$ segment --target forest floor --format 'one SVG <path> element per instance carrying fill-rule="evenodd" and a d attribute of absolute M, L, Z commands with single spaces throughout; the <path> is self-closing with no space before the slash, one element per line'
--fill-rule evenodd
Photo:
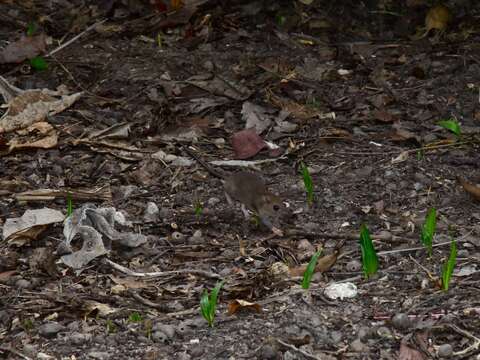
<path fill-rule="evenodd" d="M 163 2 L 121 1 L 33 1 L 0 3 L 0 45 L 4 49 L 18 41 L 27 28 L 52 39 L 38 51 L 49 67 L 39 72 L 21 57 L 26 45 L 10 47 L 11 60 L 0 51 L 0 75 L 21 90 L 66 88 L 75 99 L 35 124 L 10 129 L 0 120 L 0 262 L 0 359 L 414 359 L 446 358 L 480 359 L 480 231 L 479 184 L 480 76 L 480 8 L 466 4 L 452 6 L 449 27 L 420 36 L 429 7 L 424 1 L 369 7 L 358 1 L 316 1 L 310 6 L 298 1 L 184 1 L 184 6 L 161 14 Z M 248 169 L 262 175 L 269 190 L 282 198 L 290 213 L 280 224 L 281 235 L 243 216 L 238 205 L 226 202 L 221 182 L 186 152 L 186 148 L 225 173 Z M 368 226 L 380 262 L 377 274 L 364 277 L 359 236 L 361 224 Z M 213 328 L 202 318 L 199 308 L 201 295 L 223 279 Z M 420 240 L 426 213 L 435 207 L 438 221 L 431 257 Z M 441 274 L 455 239 L 458 257 L 448 291 L 441 290 Z M 304 265 L 321 248 L 320 264 L 307 291 L 301 288 Z M 301 169 L 306 164 L 313 181 L 313 202 L 308 204 Z M 54 98 L 32 95 L 31 106 L 70 99 L 63 93 Z M 341 299 L 331 295 L 332 285 L 346 284 L 351 292 Z M 444 119 L 460 125 L 460 136 L 437 124 Z M 22 216 L 24 227 L 10 232 Z M 69 45 L 50 52 L 79 34 Z M 62 220 L 73 209 L 68 222 Z"/>

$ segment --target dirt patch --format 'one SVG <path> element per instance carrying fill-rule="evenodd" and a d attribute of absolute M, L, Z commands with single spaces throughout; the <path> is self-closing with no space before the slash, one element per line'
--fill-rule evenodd
<path fill-rule="evenodd" d="M 38 32 L 54 38 L 43 54 L 49 69 L 38 72 L 23 63 L 0 63 L 0 75 L 18 89 L 56 89 L 61 85 L 82 96 L 68 108 L 43 118 L 50 127 L 0 133 L 0 226 L 32 209 L 52 208 L 66 213 L 69 201 L 74 211 L 84 210 L 85 224 L 67 246 L 62 221 L 36 227 L 16 240 L 2 239 L 0 250 L 0 355 L 5 358 L 152 359 L 380 359 L 475 358 L 479 353 L 479 315 L 480 209 L 456 179 L 460 176 L 475 184 L 480 179 L 478 137 L 479 34 L 474 21 L 479 9 L 472 3 L 450 5 L 452 17 L 446 29 L 433 29 L 423 37 L 416 36 L 430 7 L 423 3 L 386 7 L 384 1 L 371 6 L 355 2 L 269 2 L 210 1 L 177 3 L 106 1 L 13 4 L 7 1 L 2 6 L 0 41 L 5 46 L 14 42 L 33 20 Z M 226 175 L 247 169 L 261 175 L 270 191 L 283 199 L 289 211 L 279 224 L 283 236 L 275 235 L 255 217 L 245 218 L 239 205 L 226 202 L 222 183 L 186 152 L 185 147 Z M 300 288 L 301 278 L 290 274 L 321 248 L 326 256 L 340 250 L 333 267 L 315 274 L 309 291 Z M 367 280 L 363 275 L 358 237 L 361 224 L 368 224 L 380 262 L 379 272 Z M 225 280 L 213 329 L 200 315 L 199 302 L 204 289 L 212 289 L 219 280 Z M 427 210 L 433 206 L 439 213 L 432 257 L 421 247 L 420 232 Z M 439 290 L 439 277 L 450 250 L 451 237 L 457 240 L 458 260 L 449 292 Z M 353 298 L 331 299 L 324 290 L 333 283 L 354 283 L 357 292 Z M 83 247 L 94 256 L 78 270 L 66 265 L 64 256 Z M 307 164 L 314 183 L 314 203 L 308 205 L 300 171 L 301 163 Z M 460 122 L 462 135 L 457 136 L 437 124 L 448 118 Z M 238 299 L 253 303 L 229 316 L 227 309 Z M 39 146 L 38 140 L 56 134 L 54 146 Z M 49 57 L 48 53 L 78 34 L 82 36 Z M 32 146 L 12 149 L 11 142 L 19 138 Z M 254 134 L 238 137 L 248 126 Z"/>

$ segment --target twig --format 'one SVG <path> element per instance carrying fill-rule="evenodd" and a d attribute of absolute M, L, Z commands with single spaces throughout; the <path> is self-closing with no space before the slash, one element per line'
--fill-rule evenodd
<path fill-rule="evenodd" d="M 0 350 L 2 350 L 10 352 L 13 354 L 14 354 L 23 359 L 28 360 L 33 360 L 32 358 L 27 356 L 15 349 L 11 347 L 5 346 L 0 346 Z"/>
<path fill-rule="evenodd" d="M 124 273 L 130 276 L 141 277 L 158 277 L 174 275 L 183 274 L 194 274 L 209 278 L 218 279 L 222 278 L 218 274 L 202 270 L 196 269 L 186 269 L 169 271 L 159 272 L 152 272 L 146 273 L 140 272 L 136 272 L 127 268 L 108 259 L 104 259 L 105 263 L 109 265 L 115 269 Z"/>
<path fill-rule="evenodd" d="M 451 324 L 446 325 L 458 333 L 467 337 L 475 341 L 474 343 L 463 350 L 456 352 L 451 355 L 456 356 L 461 356 L 466 354 L 472 351 L 477 350 L 480 348 L 480 338 L 478 338 L 469 332 L 458 327 L 458 326 Z"/>
<path fill-rule="evenodd" d="M 100 20 L 102 21 L 97 22 L 90 26 L 82 32 L 75 36 L 71 39 L 49 52 L 46 56 L 49 57 L 61 50 L 70 45 L 88 32 L 97 26 L 107 21 L 107 19 Z"/>
<path fill-rule="evenodd" d="M 409 252 L 413 251 L 422 250 L 426 248 L 424 247 L 417 247 L 413 248 L 401 249 L 386 251 L 382 251 L 377 253 L 377 255 L 383 255 L 399 253 L 404 252 Z M 456 240 L 456 242 L 460 243 L 461 242 L 472 233 L 473 233 L 473 229 L 471 231 Z M 446 242 L 439 243 L 437 244 L 433 244 L 432 247 L 438 247 L 447 245 L 451 244 L 451 240 Z"/>
<path fill-rule="evenodd" d="M 296 347 L 293 345 L 287 343 L 277 338 L 274 340 L 281 345 L 295 352 L 299 353 L 308 359 L 316 360 L 320 360 L 320 358 L 314 355 Z"/>

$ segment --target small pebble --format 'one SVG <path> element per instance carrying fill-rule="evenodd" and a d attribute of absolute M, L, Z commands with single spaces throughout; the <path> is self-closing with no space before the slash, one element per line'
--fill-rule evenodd
<path fill-rule="evenodd" d="M 31 283 L 28 281 L 24 279 L 18 279 L 20 280 L 16 281 L 15 286 L 20 289 L 27 289 L 31 287 Z"/>
<path fill-rule="evenodd" d="M 263 345 L 260 351 L 260 359 L 265 360 L 274 360 L 278 358 L 278 354 L 276 350 L 270 345 Z"/>
<path fill-rule="evenodd" d="M 449 358 L 451 357 L 453 353 L 453 349 L 452 345 L 447 343 L 448 344 L 443 344 L 438 347 L 437 352 L 438 356 L 441 358 Z"/>
<path fill-rule="evenodd" d="M 357 260 L 350 260 L 346 265 L 346 270 L 349 272 L 357 272 L 361 270 L 362 266 L 361 262 Z"/>
<path fill-rule="evenodd" d="M 87 356 L 90 358 L 101 360 L 105 360 L 110 358 L 110 356 L 108 352 L 92 351 L 87 354 Z"/>
<path fill-rule="evenodd" d="M 368 350 L 366 346 L 362 342 L 360 339 L 355 339 L 350 345 L 350 347 L 353 352 L 357 352 L 360 353 L 365 352 Z"/>
<path fill-rule="evenodd" d="M 52 338 L 56 336 L 58 332 L 62 331 L 64 328 L 62 325 L 56 322 L 48 322 L 50 323 L 42 324 L 38 329 L 38 331 L 41 336 L 48 338 Z"/>
<path fill-rule="evenodd" d="M 168 338 L 166 334 L 161 331 L 153 331 L 151 337 L 154 342 L 162 343 L 166 343 L 168 342 Z"/>
<path fill-rule="evenodd" d="M 407 329 L 411 326 L 411 321 L 407 314 L 403 313 L 396 313 L 392 318 L 392 324 L 395 328 L 400 330 Z"/>
<path fill-rule="evenodd" d="M 212 207 L 219 203 L 220 203 L 221 200 L 219 198 L 215 197 L 212 197 L 208 199 L 207 203 L 209 207 Z"/>
<path fill-rule="evenodd" d="M 86 334 L 75 332 L 69 336 L 71 343 L 75 344 L 76 345 L 81 345 L 88 342 L 92 339 L 92 336 L 90 334 Z"/>
<path fill-rule="evenodd" d="M 153 331 L 160 331 L 164 333 L 167 337 L 169 339 L 173 338 L 175 334 L 175 327 L 169 324 L 155 323 L 152 328 Z"/>
<path fill-rule="evenodd" d="M 144 216 L 144 220 L 148 222 L 153 222 L 158 220 L 159 216 L 159 209 L 157 205 L 153 202 L 148 202 L 145 211 Z"/>
<path fill-rule="evenodd" d="M 191 358 L 191 356 L 185 352 L 181 352 L 183 353 L 179 353 L 175 354 L 176 358 L 176 359 L 181 360 L 190 360 Z"/>

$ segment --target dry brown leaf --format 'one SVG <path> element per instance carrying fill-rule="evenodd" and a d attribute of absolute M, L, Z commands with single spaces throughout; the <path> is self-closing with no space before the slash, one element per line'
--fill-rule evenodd
<path fill-rule="evenodd" d="M 474 184 L 469 182 L 461 177 L 457 177 L 458 182 L 459 182 L 466 192 L 470 194 L 475 200 L 480 201 L 480 186 Z"/>
<path fill-rule="evenodd" d="M 7 45 L 0 53 L 0 63 L 19 63 L 27 59 L 33 58 L 46 51 L 46 36 L 42 34 L 35 36 L 23 36 L 18 40 Z"/>
<path fill-rule="evenodd" d="M 12 276 L 16 273 L 16 270 L 10 270 L 8 271 L 0 272 L 0 283 L 4 283 L 5 282 Z"/>
<path fill-rule="evenodd" d="M 52 96 L 56 93 L 46 89 L 42 90 L 28 90 L 21 93 L 14 98 L 9 102 L 7 111 L 0 120 L 0 133 L 23 129 L 35 123 L 45 121 L 46 117 L 50 115 L 54 115 L 63 111 L 69 107 L 80 98 L 82 93 L 77 93 L 70 95 L 61 94 L 60 98 Z"/>
<path fill-rule="evenodd" d="M 406 342 L 402 341 L 400 347 L 399 360 L 422 360 L 426 359 L 422 352 L 419 351 L 409 347 Z"/>
<path fill-rule="evenodd" d="M 331 267 L 335 264 L 339 254 L 338 250 L 333 253 L 322 257 L 318 260 L 314 272 L 318 272 L 322 273 L 327 271 L 331 269 Z M 306 269 L 308 265 L 301 265 L 301 266 L 290 268 L 289 272 L 292 277 L 298 276 L 302 276 Z"/>
<path fill-rule="evenodd" d="M 123 285 L 127 288 L 136 289 L 148 288 L 149 286 L 148 284 L 143 282 L 137 278 L 130 277 L 126 277 L 122 278 L 113 276 L 114 275 L 109 275 L 112 281 L 119 285 Z"/>
<path fill-rule="evenodd" d="M 235 299 L 235 300 L 229 303 L 228 306 L 228 315 L 232 315 L 236 313 L 240 310 L 242 309 L 249 310 L 253 310 L 257 312 L 259 314 L 262 310 L 261 306 L 257 303 L 254 303 L 239 299 Z"/>
<path fill-rule="evenodd" d="M 9 153 L 15 150 L 25 149 L 30 148 L 38 148 L 49 149 L 55 147 L 58 143 L 58 134 L 56 130 L 49 124 L 45 122 L 40 122 L 30 126 L 25 130 L 21 130 L 21 134 L 23 135 L 38 133 L 44 136 L 39 139 L 32 139 L 14 138 L 8 142 L 9 149 L 8 150 Z"/>
<path fill-rule="evenodd" d="M 265 141 L 252 129 L 247 129 L 238 132 L 233 135 L 231 139 L 232 146 L 234 150 L 236 159 L 247 159 L 252 157 L 256 155 L 261 150 L 266 147 Z"/>

